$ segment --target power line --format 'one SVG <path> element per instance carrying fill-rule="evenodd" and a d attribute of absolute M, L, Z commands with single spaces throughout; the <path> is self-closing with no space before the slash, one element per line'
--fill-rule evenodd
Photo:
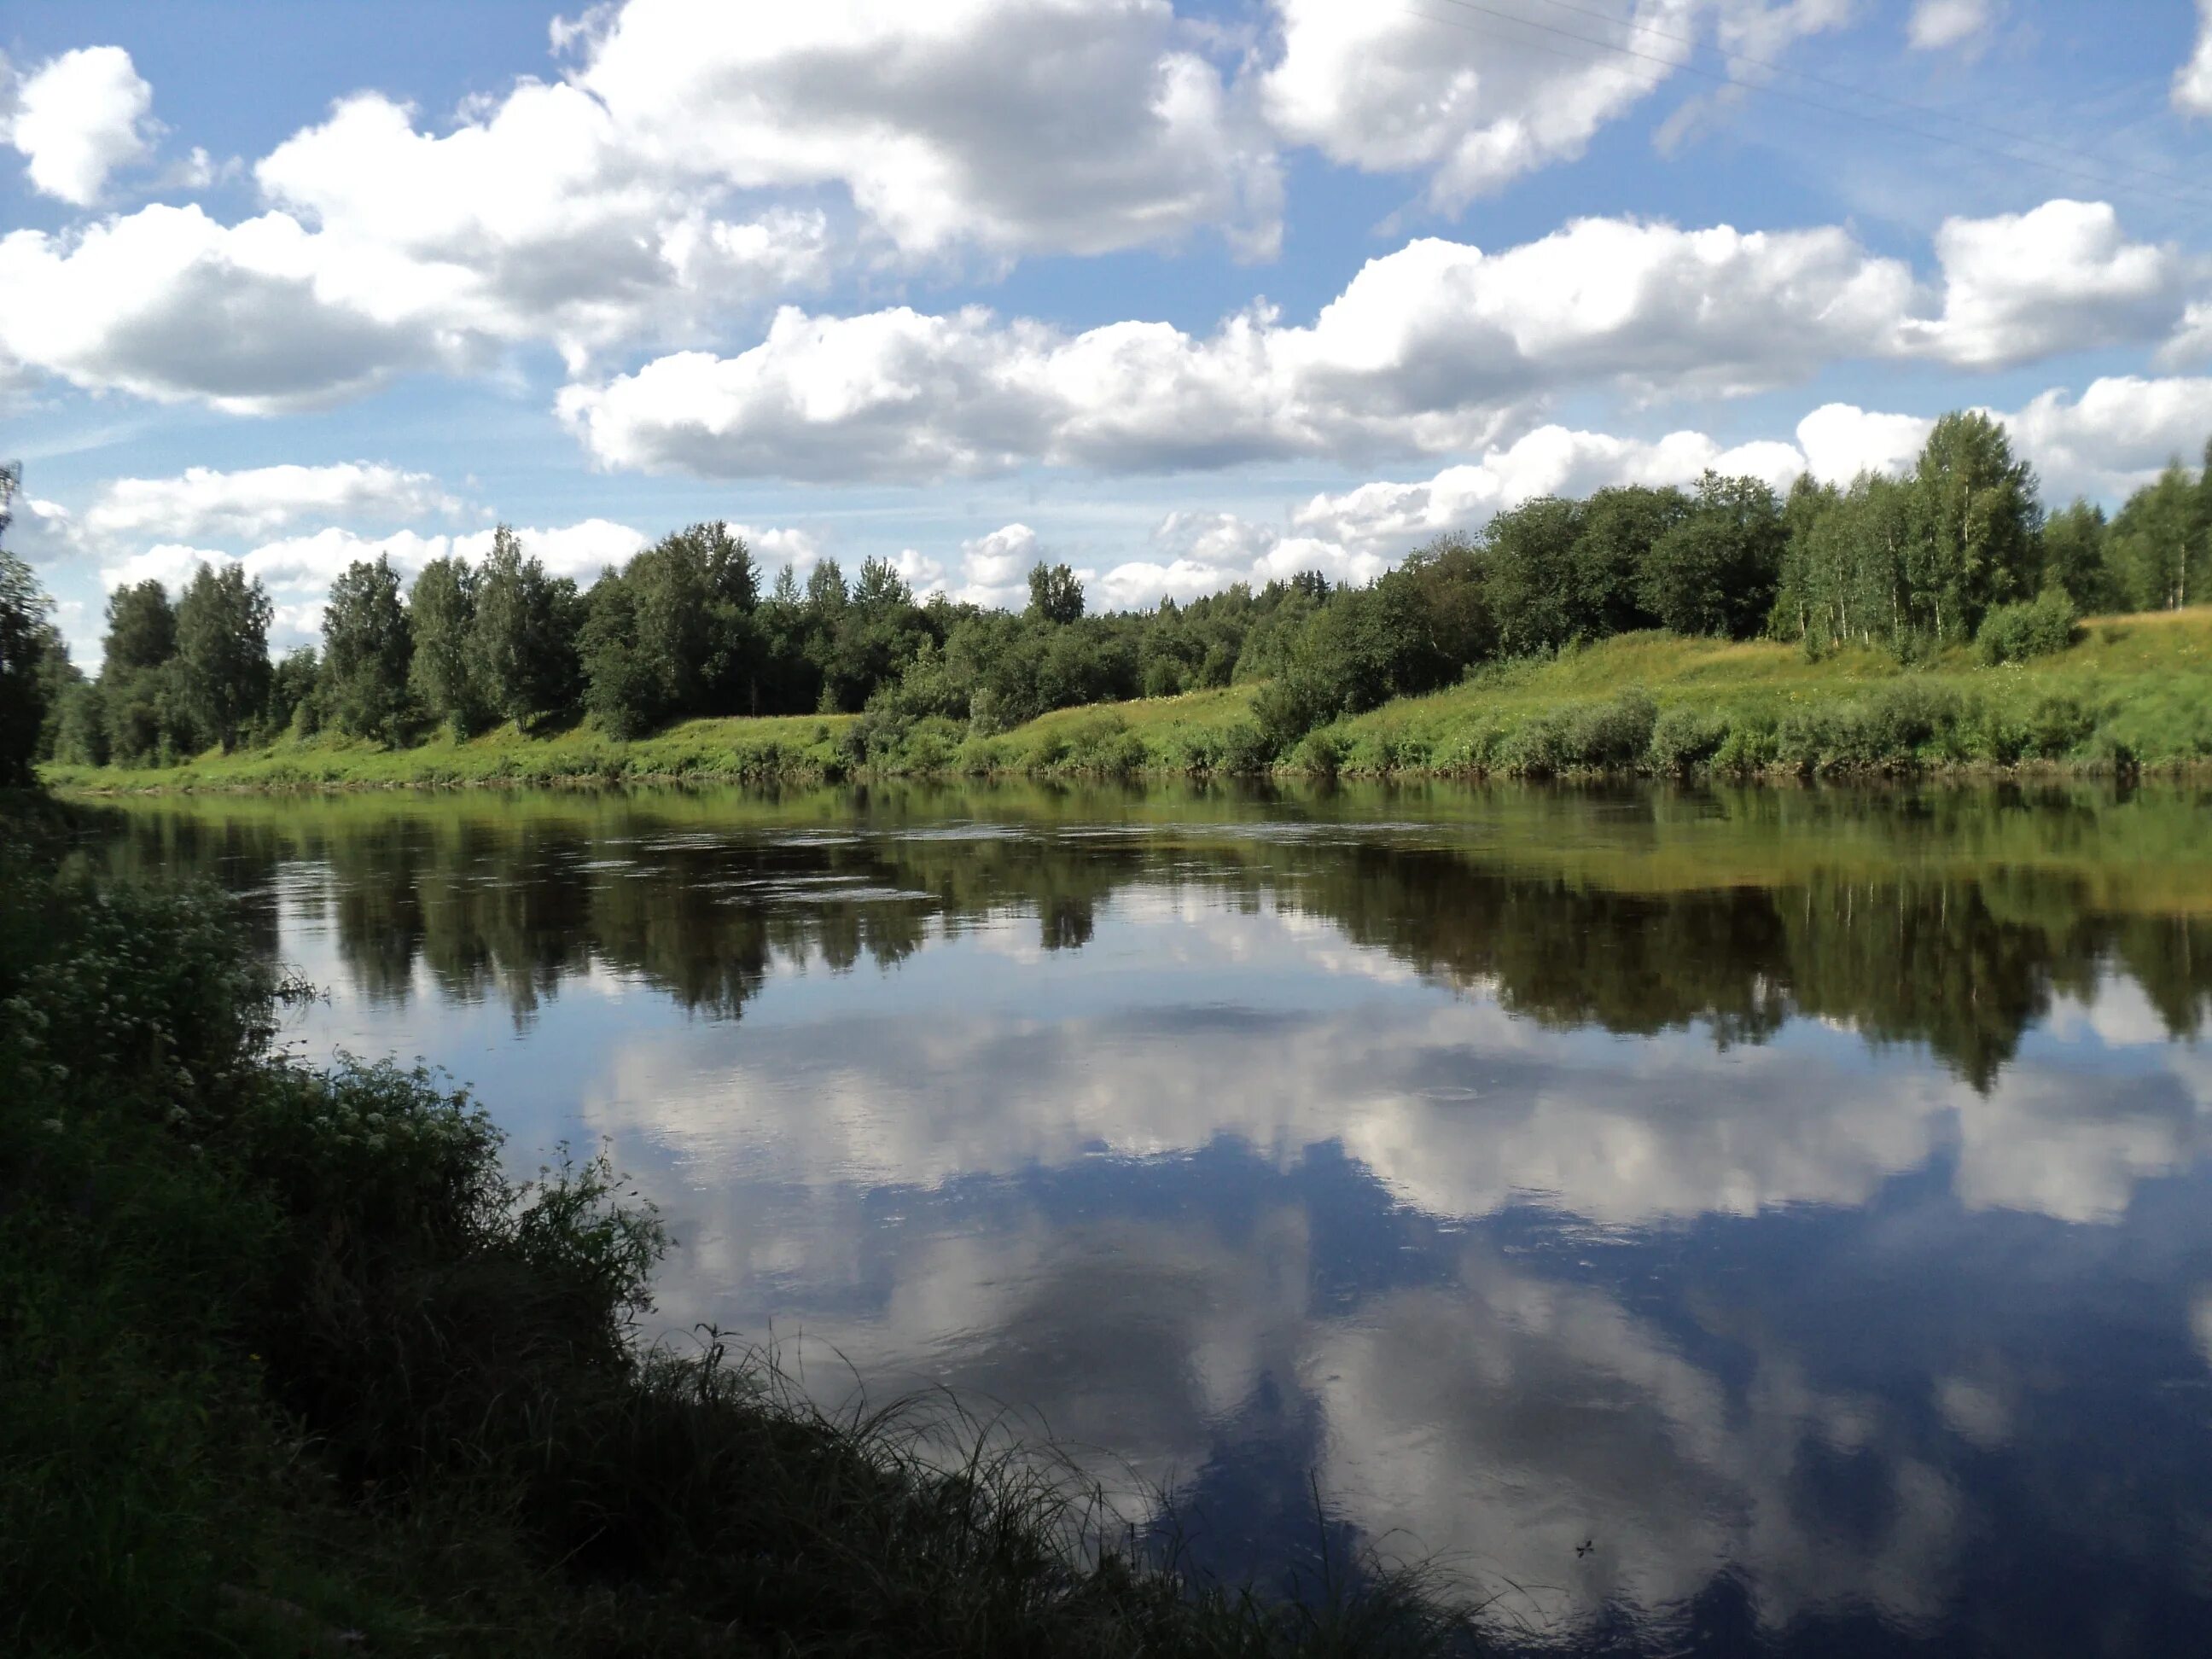
<path fill-rule="evenodd" d="M 1805 107 L 2020 166 L 2033 167 L 2086 179 L 2106 189 L 2128 189 L 2127 177 L 1999 150 L 1948 134 L 1908 126 L 1866 112 L 1818 100 L 1771 84 L 1705 69 L 1675 58 L 1644 52 L 1466 0 L 1431 0 L 1519 27 L 1537 30 L 1605 52 L 1661 65 L 1669 73 L 1679 71 L 1747 92 L 1760 93 Z M 1496 32 L 1471 22 L 1419 11 L 1409 6 L 1404 9 L 1425 21 L 1496 38 Z M 2179 195 L 2155 189 L 2142 192 L 2198 211 L 2212 204 L 2212 197 Z M 1584 63 L 1596 61 L 1586 53 L 1568 52 L 1526 40 L 1515 40 L 1516 46 Z M 1644 90 L 1655 88 L 1664 76 L 1651 77 Z M 2128 169 L 2140 176 L 2163 177 Z"/>

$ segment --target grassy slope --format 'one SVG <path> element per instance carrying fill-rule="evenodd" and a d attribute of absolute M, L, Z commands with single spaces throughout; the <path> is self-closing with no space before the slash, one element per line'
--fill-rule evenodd
<path fill-rule="evenodd" d="M 1732 643 L 1652 633 L 1626 636 L 1549 662 L 1506 665 L 1482 678 L 1427 697 L 1401 700 L 1345 723 L 1352 740 L 1390 733 L 1439 742 L 1478 720 L 1528 716 L 1565 702 L 1601 700 L 1636 687 L 1647 690 L 1660 706 L 1783 714 L 1795 708 L 1862 699 L 1907 680 L 1998 702 L 2023 702 L 2048 694 L 2069 696 L 2097 711 L 2136 756 L 2154 763 L 2212 755 L 2212 607 L 2091 620 L 2075 647 L 2054 657 L 1997 667 L 1984 666 L 1969 647 L 1954 647 L 1935 663 L 1908 671 L 1886 652 L 1862 649 L 1810 662 L 1797 647 L 1769 642 Z"/>
<path fill-rule="evenodd" d="M 1828 751 L 1923 767 L 2029 757 L 2081 766 L 2124 757 L 2153 768 L 2212 759 L 2212 608 L 2092 620 L 2070 651 L 2031 663 L 1989 668 L 1964 647 L 1909 670 L 1879 651 L 1849 651 L 1814 663 L 1793 647 L 1637 634 L 1545 659 L 1498 665 L 1445 691 L 1390 703 L 1328 729 L 1341 768 L 1352 772 L 1522 770 L 1529 732 L 1640 690 L 1666 713 L 1687 710 L 1743 735 L 1736 769 L 1820 769 Z M 47 781 L 65 787 L 116 790 L 522 782 L 628 777 L 824 778 L 850 769 L 849 715 L 688 720 L 648 738 L 620 744 L 586 726 L 533 740 L 507 728 L 462 744 L 441 740 L 401 751 L 327 737 L 157 769 L 49 768 Z M 994 738 L 971 738 L 947 721 L 924 722 L 871 764 L 902 772 L 1259 770 L 1271 763 L 1252 720 L 1250 685 L 1060 712 Z M 1857 716 L 1890 697 L 1924 692 L 1957 713 L 1945 730 L 1923 739 L 1899 738 Z M 2046 732 L 2014 754 L 2021 731 Z M 1857 746 L 1835 740 L 1838 721 Z"/>

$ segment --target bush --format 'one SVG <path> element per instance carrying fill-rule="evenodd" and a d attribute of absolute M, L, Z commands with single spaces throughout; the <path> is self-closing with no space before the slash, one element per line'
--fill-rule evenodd
<path fill-rule="evenodd" d="M 1629 690 L 1608 702 L 1566 706 L 1534 717 L 1508 740 L 1506 756 L 1508 769 L 1535 777 L 1575 771 L 1629 771 L 1643 763 L 1658 716 L 1654 701 L 1641 690 Z"/>
<path fill-rule="evenodd" d="M 1330 730 L 1323 729 L 1310 732 L 1299 742 L 1291 757 L 1291 764 L 1297 771 L 1318 779 L 1334 780 L 1338 775 L 1345 761 L 1345 747 L 1340 738 Z"/>
<path fill-rule="evenodd" d="M 2081 633 L 2073 602 L 2060 590 L 2046 590 L 2033 600 L 1996 606 L 1985 616 L 1976 640 L 1983 659 L 1992 665 L 2059 653 L 2069 647 Z"/>
<path fill-rule="evenodd" d="M 1654 722 L 1647 750 L 1650 765 L 1654 771 L 1667 775 L 1683 775 L 1707 764 L 1718 753 L 1729 735 L 1729 724 L 1723 717 L 1711 712 L 1678 706 L 1661 713 Z"/>

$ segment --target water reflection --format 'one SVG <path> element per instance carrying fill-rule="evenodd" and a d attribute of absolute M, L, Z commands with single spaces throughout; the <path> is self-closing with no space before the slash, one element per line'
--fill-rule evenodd
<path fill-rule="evenodd" d="M 1313 1546 L 1310 1475 L 1327 1496 L 1332 1538 L 1404 1536 L 1455 1556 L 1539 1634 L 1621 1652 L 2174 1651 L 2212 1615 L 2212 1216 L 2205 1203 L 2212 1061 L 2195 1041 L 2212 1006 L 2212 844 L 2199 794 L 1475 794 L 1443 790 L 1296 796 L 1041 792 L 421 798 L 137 805 L 99 856 L 112 869 L 198 869 L 245 892 L 269 944 L 336 992 L 307 1039 L 427 1055 L 474 1079 L 530 1152 L 563 1133 L 605 1135 L 665 1203 L 683 1244 L 661 1283 L 666 1316 L 781 1332 L 831 1377 L 838 1354 L 878 1385 L 929 1381 L 1031 1407 L 1096 1464 L 1177 1486 L 1204 1559 L 1243 1571 Z"/>

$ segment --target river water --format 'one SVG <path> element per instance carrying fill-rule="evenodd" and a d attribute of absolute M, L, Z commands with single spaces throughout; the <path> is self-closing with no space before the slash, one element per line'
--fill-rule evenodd
<path fill-rule="evenodd" d="M 656 1327 L 770 1340 L 817 1395 L 943 1386 L 972 1407 L 1002 1402 L 1112 1485 L 1170 1489 L 1185 1549 L 1204 1565 L 1262 1579 L 1368 1548 L 1449 1565 L 1521 1644 L 1620 1654 L 2087 1654 L 2202 1651 L 2212 1620 L 2212 811 L 2203 791 L 1572 792 L 1435 787 L 1314 791 L 874 787 L 793 793 L 468 793 L 125 803 L 100 857 L 116 872 L 198 872 L 237 890 L 270 950 L 325 991 L 288 1033 L 306 1054 L 419 1056 L 474 1086 L 531 1168 L 558 1142 L 608 1148 L 665 1212 L 678 1243 L 660 1275 Z"/>

